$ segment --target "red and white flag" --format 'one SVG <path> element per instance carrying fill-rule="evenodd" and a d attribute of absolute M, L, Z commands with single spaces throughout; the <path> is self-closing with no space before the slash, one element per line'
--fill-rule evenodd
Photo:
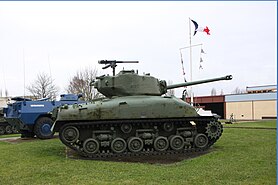
<path fill-rule="evenodd" d="M 191 20 L 193 23 L 195 27 L 195 30 L 193 36 L 198 32 L 196 31 L 202 32 L 206 32 L 208 36 L 209 35 L 210 35 L 209 31 L 210 31 L 208 27 L 206 25 L 205 29 L 204 27 L 199 27 L 197 23 L 198 22 L 196 22 L 193 20 Z"/>

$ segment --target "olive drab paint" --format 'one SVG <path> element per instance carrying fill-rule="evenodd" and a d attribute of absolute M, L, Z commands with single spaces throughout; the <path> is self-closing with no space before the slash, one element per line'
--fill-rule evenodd
<path fill-rule="evenodd" d="M 232 80 L 232 75 L 222 77 L 171 85 L 167 86 L 166 81 L 157 79 L 148 74 L 139 75 L 133 70 L 122 70 L 116 75 L 111 76 L 105 75 L 95 78 L 97 80 L 91 83 L 104 97 L 86 103 L 71 105 L 65 105 L 54 109 L 52 115 L 55 122 L 52 128 L 55 131 L 59 131 L 60 140 L 67 146 L 76 151 L 81 155 L 92 158 L 118 156 L 118 154 L 125 155 L 133 155 L 139 153 L 143 155 L 152 155 L 158 152 L 163 153 L 197 151 L 206 149 L 218 140 L 223 132 L 223 128 L 217 116 L 200 116 L 196 111 L 194 107 L 180 99 L 173 96 L 169 96 L 165 95 L 168 89 L 176 88 L 222 80 Z M 98 61 L 102 64 L 106 64 L 105 68 L 112 67 L 115 74 L 116 63 L 125 63 L 124 61 Z"/>

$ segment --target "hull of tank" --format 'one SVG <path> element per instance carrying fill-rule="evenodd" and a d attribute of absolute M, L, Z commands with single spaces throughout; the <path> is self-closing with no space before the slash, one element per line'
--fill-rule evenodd
<path fill-rule="evenodd" d="M 177 98 L 165 96 L 166 97 L 154 96 L 127 96 L 125 97 L 119 97 L 110 99 L 106 99 L 89 103 L 70 106 L 66 106 L 66 108 L 61 108 L 57 117 L 56 122 L 65 121 L 71 121 L 106 120 L 139 119 L 149 119 L 156 118 L 154 119 L 167 118 L 196 117 L 199 116 L 193 107 L 187 103 Z"/>
<path fill-rule="evenodd" d="M 54 130 L 59 132 L 59 136 L 62 143 L 74 150 L 83 156 L 93 158 L 141 155 L 155 155 L 160 154 L 171 155 L 175 153 L 184 153 L 192 151 L 201 151 L 207 149 L 219 139 L 223 131 L 223 127 L 216 117 L 210 116 L 199 116 L 194 108 L 185 102 L 174 97 L 146 96 L 128 96 L 102 100 L 90 103 L 73 105 L 60 107 L 53 112 L 53 117 L 57 119 L 54 124 Z"/>

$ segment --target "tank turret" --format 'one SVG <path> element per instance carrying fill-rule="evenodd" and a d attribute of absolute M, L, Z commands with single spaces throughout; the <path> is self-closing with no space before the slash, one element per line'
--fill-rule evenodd
<path fill-rule="evenodd" d="M 228 75 L 223 77 L 203 80 L 176 84 L 170 85 L 167 86 L 166 80 L 160 80 L 154 77 L 150 76 L 150 74 L 138 75 L 138 73 L 133 70 L 123 70 L 119 72 L 116 76 L 114 75 L 115 71 L 116 63 L 135 63 L 138 61 L 114 61 L 116 60 L 110 61 L 111 63 L 110 65 L 108 60 L 103 60 L 98 62 L 101 64 L 109 64 L 102 69 L 105 69 L 112 66 L 113 70 L 113 76 L 105 75 L 96 78 L 98 80 L 93 83 L 94 87 L 101 93 L 107 97 L 120 96 L 126 96 L 145 95 L 160 96 L 166 93 L 168 89 L 170 89 L 206 83 L 223 80 L 232 80 L 232 75 Z"/>

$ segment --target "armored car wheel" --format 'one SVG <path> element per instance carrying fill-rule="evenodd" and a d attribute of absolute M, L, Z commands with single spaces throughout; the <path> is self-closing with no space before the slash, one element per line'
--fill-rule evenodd
<path fill-rule="evenodd" d="M 5 128 L 5 132 L 8 134 L 12 134 L 13 133 L 11 125 L 7 125 Z"/>
<path fill-rule="evenodd" d="M 51 118 L 47 117 L 42 117 L 38 119 L 35 124 L 34 128 L 34 132 L 37 137 L 41 139 L 49 139 L 53 137 L 54 133 L 55 132 L 51 132 L 51 127 L 53 123 L 53 120 Z"/>
<path fill-rule="evenodd" d="M 197 134 L 194 140 L 194 143 L 197 148 L 205 148 L 208 144 L 208 137 L 204 134 Z"/>
<path fill-rule="evenodd" d="M 79 131 L 76 127 L 72 126 L 67 126 L 61 130 L 59 134 L 60 137 L 62 141 L 63 141 L 67 143 L 73 143 L 78 140 L 79 136 Z"/>

